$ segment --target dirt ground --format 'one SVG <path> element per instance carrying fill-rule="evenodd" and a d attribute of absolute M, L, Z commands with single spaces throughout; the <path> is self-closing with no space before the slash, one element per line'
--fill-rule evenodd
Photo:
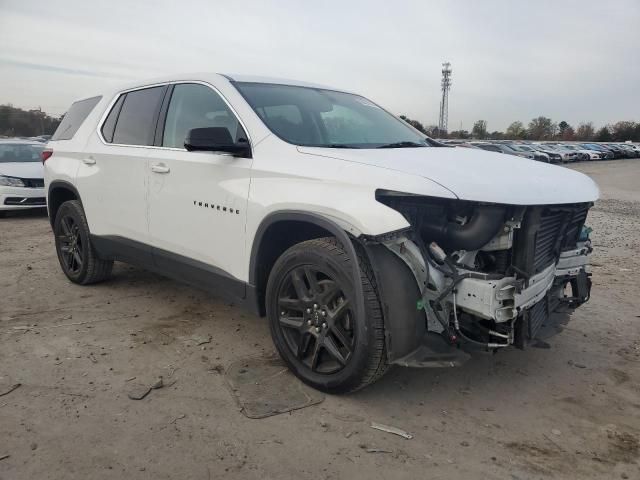
<path fill-rule="evenodd" d="M 70 284 L 59 270 L 48 220 L 43 214 L 19 214 L 0 220 L 0 395 L 16 382 L 23 385 L 0 398 L 0 480 L 41 479 L 274 479 L 278 478 L 457 479 L 640 479 L 640 285 L 636 276 L 640 271 L 640 159 L 579 164 L 573 167 L 594 177 L 603 194 L 587 221 L 594 229 L 594 286 L 592 300 L 576 312 L 566 330 L 551 339 L 549 349 L 512 350 L 478 357 L 459 369 L 392 369 L 380 382 L 351 396 L 327 396 L 322 404 L 256 421 L 243 416 L 225 384 L 224 369 L 240 357 L 274 354 L 266 321 L 196 290 L 121 263 L 116 265 L 114 279 L 96 286 L 81 287 Z M 171 386 L 152 391 L 143 401 L 127 398 L 134 382 L 151 383 L 161 374 Z M 410 440 L 370 428 L 371 422 L 393 425 L 414 434 Z M 197 344 L 210 337 L 211 343 Z"/>

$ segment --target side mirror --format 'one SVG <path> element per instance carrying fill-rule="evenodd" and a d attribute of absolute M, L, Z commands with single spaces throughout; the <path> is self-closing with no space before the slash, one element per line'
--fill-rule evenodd
<path fill-rule="evenodd" d="M 247 140 L 243 141 L 234 142 L 229 131 L 226 127 L 208 127 L 204 128 L 197 128 L 189 130 L 184 145 L 187 151 L 210 151 L 231 153 L 236 156 L 251 158 L 251 151 L 250 146 Z"/>

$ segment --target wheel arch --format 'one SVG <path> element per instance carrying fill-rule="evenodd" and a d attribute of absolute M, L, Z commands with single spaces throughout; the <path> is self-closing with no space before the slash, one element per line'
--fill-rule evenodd
<path fill-rule="evenodd" d="M 256 231 L 251 249 L 249 272 L 249 284 L 254 293 L 257 311 L 261 316 L 265 316 L 265 297 L 266 285 L 272 268 L 279 256 L 292 246 L 303 241 L 326 236 L 335 236 L 353 261 L 353 275 L 358 301 L 356 307 L 358 315 L 365 310 L 356 251 L 351 238 L 344 229 L 330 219 L 316 213 L 292 210 L 273 212 L 263 219 Z"/>
<path fill-rule="evenodd" d="M 47 206 L 50 224 L 53 227 L 58 209 L 66 201 L 73 200 L 77 200 L 82 203 L 79 193 L 73 184 L 66 181 L 57 180 L 50 183 L 47 194 Z"/>

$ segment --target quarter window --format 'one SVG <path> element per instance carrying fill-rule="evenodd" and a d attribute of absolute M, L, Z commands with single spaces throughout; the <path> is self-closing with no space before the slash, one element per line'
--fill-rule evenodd
<path fill-rule="evenodd" d="M 195 128 L 218 127 L 224 127 L 228 129 L 232 138 L 236 141 L 241 138 L 247 138 L 245 133 L 234 114 L 218 94 L 207 86 L 199 84 L 179 84 L 174 87 L 166 117 L 162 145 L 163 147 L 183 148 L 188 131 Z"/>
<path fill-rule="evenodd" d="M 69 110 L 64 116 L 62 121 L 51 138 L 52 141 L 63 140 L 71 140 L 75 134 L 85 120 L 97 104 L 101 99 L 101 96 L 97 96 L 73 103 Z"/>
<path fill-rule="evenodd" d="M 121 95 L 117 101 L 112 108 L 103 125 L 101 131 L 104 138 L 107 142 L 112 142 L 113 140 L 114 133 L 117 120 L 119 114 L 126 95 Z"/>
<path fill-rule="evenodd" d="M 163 96 L 166 87 L 155 87 L 129 92 L 125 95 L 117 120 L 114 131 L 112 141 L 117 144 L 134 145 L 153 145 L 153 138 L 155 130 L 155 121 Z"/>

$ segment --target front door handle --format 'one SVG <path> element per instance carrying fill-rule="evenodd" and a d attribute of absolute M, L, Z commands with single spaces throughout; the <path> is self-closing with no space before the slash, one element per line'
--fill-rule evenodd
<path fill-rule="evenodd" d="M 167 166 L 163 164 L 155 164 L 151 166 L 151 170 L 156 173 L 158 173 L 165 174 L 170 172 L 170 168 Z"/>
<path fill-rule="evenodd" d="M 87 157 L 82 160 L 84 164 L 89 165 L 94 165 L 96 164 L 96 160 L 92 157 Z"/>

